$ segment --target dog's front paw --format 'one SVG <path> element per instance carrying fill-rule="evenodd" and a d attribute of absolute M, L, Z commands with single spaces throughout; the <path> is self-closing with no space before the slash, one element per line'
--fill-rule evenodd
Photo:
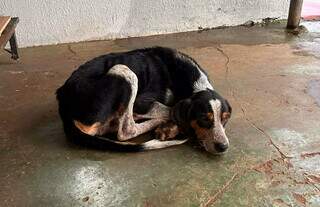
<path fill-rule="evenodd" d="M 156 138 L 162 141 L 173 139 L 179 134 L 179 129 L 177 125 L 175 123 L 171 122 L 167 122 L 161 125 L 155 130 Z"/>

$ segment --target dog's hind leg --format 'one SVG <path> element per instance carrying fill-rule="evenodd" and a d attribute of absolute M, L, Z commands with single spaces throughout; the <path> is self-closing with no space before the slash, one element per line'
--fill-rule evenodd
<path fill-rule="evenodd" d="M 134 120 L 149 119 L 160 119 L 169 120 L 170 118 L 170 112 L 171 108 L 159 102 L 155 101 L 152 106 L 150 110 L 145 114 L 134 114 Z"/>
<path fill-rule="evenodd" d="M 127 66 L 123 65 L 115 65 L 109 70 L 108 75 L 114 75 L 119 76 L 123 78 L 130 84 L 131 88 L 131 95 L 128 104 L 126 108 L 119 119 L 119 123 L 118 132 L 117 136 L 120 141 L 125 141 L 135 137 L 149 131 L 153 129 L 159 125 L 167 121 L 168 120 L 162 117 L 153 119 L 140 123 L 135 123 L 133 112 L 134 103 L 137 95 L 138 87 L 138 79 L 135 73 L 128 68 Z M 160 104 L 156 104 L 150 111 L 150 115 L 154 117 L 159 110 Z M 167 114 L 167 119 L 169 116 L 169 110 L 163 114 Z"/>

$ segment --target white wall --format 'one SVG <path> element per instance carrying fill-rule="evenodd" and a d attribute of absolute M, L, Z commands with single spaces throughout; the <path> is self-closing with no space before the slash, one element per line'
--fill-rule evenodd
<path fill-rule="evenodd" d="M 0 15 L 5 15 L 18 16 L 20 20 L 17 31 L 17 37 L 21 47 L 29 46 L 53 44 L 89 40 L 121 38 L 131 36 L 140 36 L 196 30 L 200 27 L 215 27 L 223 25 L 238 25 L 250 20 L 258 21 L 267 17 L 275 17 L 286 18 L 289 2 L 289 0 L 0 0 Z"/>

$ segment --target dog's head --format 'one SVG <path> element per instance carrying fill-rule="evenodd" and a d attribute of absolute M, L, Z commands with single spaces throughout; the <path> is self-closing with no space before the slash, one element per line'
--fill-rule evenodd
<path fill-rule="evenodd" d="M 220 96 L 217 92 L 210 90 L 205 90 L 207 91 L 202 91 L 195 94 L 191 97 L 187 99 L 182 100 L 176 104 L 173 108 L 173 118 L 181 128 L 188 132 L 193 134 L 199 142 L 208 152 L 213 153 L 221 153 L 227 150 L 229 146 L 229 141 L 226 135 L 225 131 L 225 127 L 230 117 L 231 117 L 232 109 L 227 100 Z"/>

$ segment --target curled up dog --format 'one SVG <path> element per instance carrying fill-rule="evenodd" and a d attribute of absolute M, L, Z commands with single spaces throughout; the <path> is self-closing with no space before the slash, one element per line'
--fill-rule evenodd
<path fill-rule="evenodd" d="M 216 92 L 204 70 L 190 57 L 174 49 L 159 47 L 152 48 L 141 49 L 120 53 L 112 53 L 95 58 L 80 66 L 57 91 L 57 98 L 59 106 L 59 113 L 63 123 L 65 134 L 74 142 L 101 149 L 111 149 L 119 151 L 139 151 L 163 148 L 185 143 L 188 139 L 180 140 L 175 138 L 179 133 L 187 137 L 196 138 L 206 151 L 213 153 L 225 152 L 230 144 L 225 132 L 225 127 L 231 115 L 232 110 L 227 100 Z M 158 139 L 153 139 L 141 144 L 129 142 L 128 140 L 155 129 Z M 108 134 L 115 133 L 117 139 L 111 139 Z"/>

